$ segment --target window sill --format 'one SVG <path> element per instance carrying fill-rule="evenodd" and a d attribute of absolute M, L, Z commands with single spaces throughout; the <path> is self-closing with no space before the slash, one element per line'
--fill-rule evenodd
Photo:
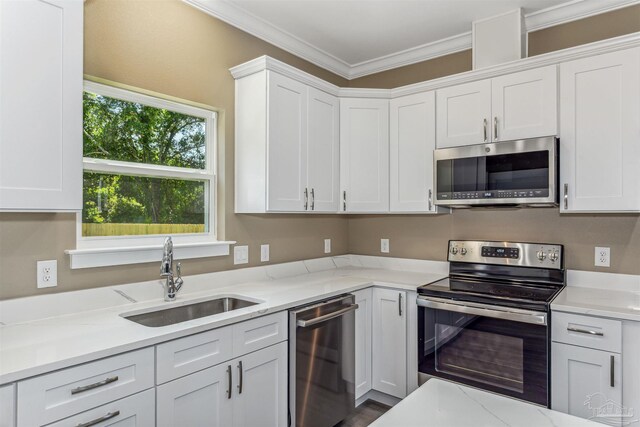
<path fill-rule="evenodd" d="M 70 269 L 78 269 L 122 265 L 153 262 L 158 262 L 162 259 L 163 245 L 132 246 L 100 248 L 88 248 L 68 250 L 64 252 L 70 256 Z M 217 241 L 215 242 L 174 244 L 174 255 L 177 260 L 219 256 L 225 256 L 230 254 L 230 246 L 236 243 L 235 241 Z"/>

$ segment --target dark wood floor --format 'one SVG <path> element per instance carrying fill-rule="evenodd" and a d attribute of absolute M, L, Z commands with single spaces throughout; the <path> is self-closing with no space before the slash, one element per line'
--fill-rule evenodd
<path fill-rule="evenodd" d="M 341 422 L 334 427 L 366 427 L 390 409 L 390 407 L 372 400 L 367 400 L 357 407 L 351 415 Z"/>

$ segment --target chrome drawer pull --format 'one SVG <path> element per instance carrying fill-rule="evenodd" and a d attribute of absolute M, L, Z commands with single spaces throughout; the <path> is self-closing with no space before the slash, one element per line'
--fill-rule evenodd
<path fill-rule="evenodd" d="M 108 420 L 117 416 L 120 415 L 120 411 L 118 410 L 114 412 L 110 412 L 103 416 L 88 422 L 82 423 L 77 424 L 76 427 L 88 427 L 96 425 L 104 421 Z"/>
<path fill-rule="evenodd" d="M 73 395 L 87 391 L 93 389 L 118 381 L 118 376 L 114 376 L 105 379 L 96 383 L 88 385 L 75 388 L 71 390 L 71 394 Z"/>
<path fill-rule="evenodd" d="M 604 332 L 590 330 L 575 328 L 571 327 L 567 327 L 567 331 L 586 334 L 597 336 L 604 336 Z"/>

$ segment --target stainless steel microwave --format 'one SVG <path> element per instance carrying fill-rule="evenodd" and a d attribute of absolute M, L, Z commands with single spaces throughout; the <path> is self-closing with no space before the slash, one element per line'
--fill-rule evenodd
<path fill-rule="evenodd" d="M 435 204 L 448 207 L 501 206 L 558 206 L 558 139 L 554 137 L 535 138 L 441 149 L 435 149 L 434 157 Z"/>

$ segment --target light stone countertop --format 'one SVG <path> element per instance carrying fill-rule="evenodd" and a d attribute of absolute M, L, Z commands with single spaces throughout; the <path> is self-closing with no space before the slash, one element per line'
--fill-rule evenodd
<path fill-rule="evenodd" d="M 112 355 L 145 347 L 200 332 L 280 311 L 326 298 L 376 285 L 411 291 L 415 291 L 417 286 L 437 280 L 447 275 L 447 263 L 401 261 L 397 264 L 401 271 L 381 267 L 374 258 L 354 260 L 346 256 L 273 265 L 186 277 L 183 289 L 175 302 L 167 303 L 162 300 L 162 288 L 158 281 L 4 301 L 0 302 L 0 365 L 0 385 Z M 224 296 L 234 296 L 259 301 L 257 305 L 164 327 L 150 328 L 124 319 L 120 314 L 173 306 L 184 303 Z"/>
<path fill-rule="evenodd" d="M 424 384 L 372 423 L 370 427 L 482 427 L 508 426 L 513 427 L 594 427 L 603 425 L 595 422 L 489 392 L 437 379 L 431 379 Z"/>

